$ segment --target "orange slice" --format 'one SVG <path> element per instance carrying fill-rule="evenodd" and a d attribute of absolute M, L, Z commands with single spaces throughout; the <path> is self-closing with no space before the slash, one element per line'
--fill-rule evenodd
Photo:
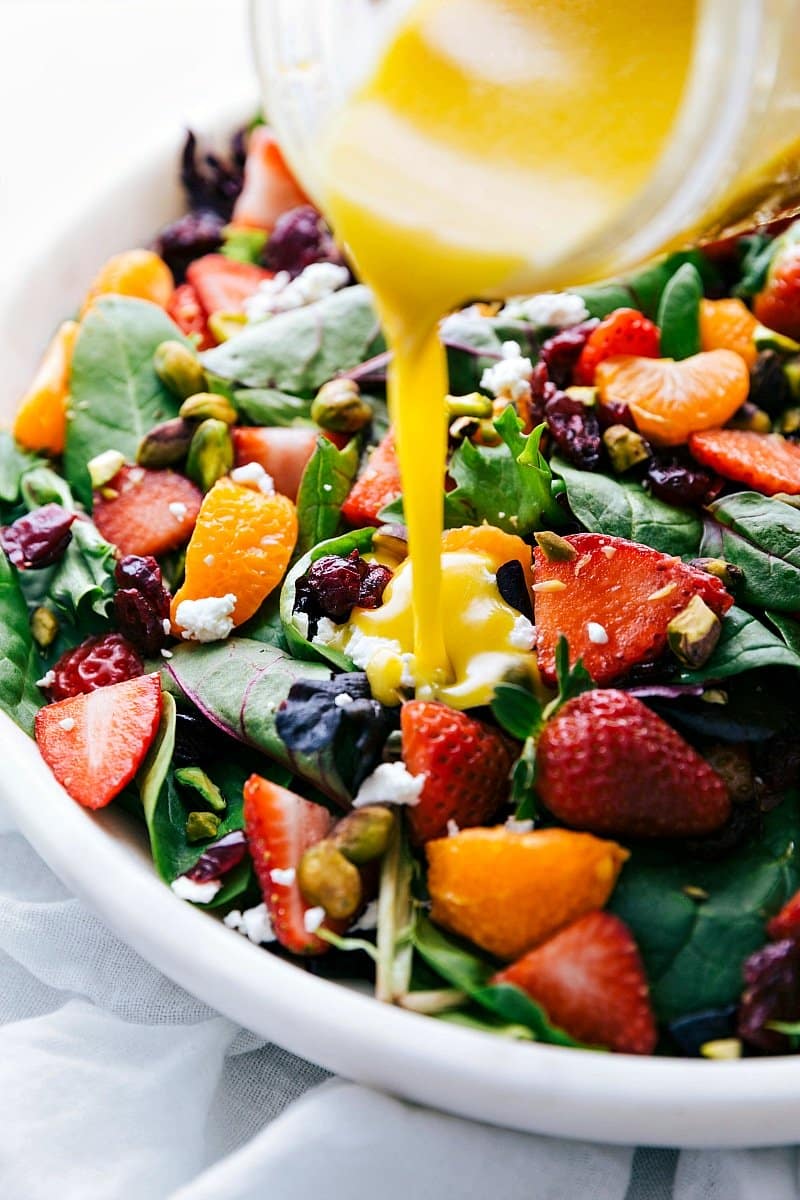
<path fill-rule="evenodd" d="M 14 421 L 13 432 L 20 445 L 31 451 L 41 451 L 55 455 L 62 453 L 65 445 L 67 400 L 72 356 L 80 325 L 73 321 L 66 321 L 60 327 L 48 347 L 32 383 L 22 400 Z"/>
<path fill-rule="evenodd" d="M 533 583 L 532 555 L 531 548 L 519 537 L 489 525 L 467 526 L 445 531 L 442 536 L 442 553 L 464 550 L 474 551 L 491 558 L 496 568 L 515 559 L 520 562 L 530 588 Z"/>
<path fill-rule="evenodd" d="M 81 313 L 82 317 L 98 297 L 108 294 L 122 295 L 149 301 L 165 308 L 173 295 L 174 281 L 170 270 L 161 258 L 151 250 L 135 249 L 115 255 L 106 262 L 95 278 L 88 292 Z"/>
<path fill-rule="evenodd" d="M 759 323 L 741 299 L 727 298 L 718 300 L 702 299 L 700 309 L 700 330 L 701 346 L 703 351 L 710 351 L 718 349 L 727 349 L 739 354 L 750 369 L 755 365 L 757 354 L 753 335 Z"/>

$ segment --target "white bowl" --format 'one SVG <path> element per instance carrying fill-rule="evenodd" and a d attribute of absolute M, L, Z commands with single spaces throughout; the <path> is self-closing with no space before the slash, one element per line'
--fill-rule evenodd
<path fill-rule="evenodd" d="M 618 1056 L 507 1041 L 387 1007 L 345 986 L 323 980 L 256 947 L 212 917 L 177 899 L 157 878 L 137 828 L 121 813 L 90 814 L 74 803 L 50 775 L 33 743 L 4 717 L 0 723 L 3 764 L 0 792 L 26 836 L 64 883 L 98 913 L 116 933 L 172 979 L 237 1022 L 342 1075 L 419 1102 L 476 1119 L 523 1130 L 610 1142 L 692 1146 L 751 1146 L 794 1142 L 800 1119 L 800 1060 L 792 1057 L 724 1062 Z M 51 242 L 0 309 L 0 418 L 9 419 L 49 334 L 59 320 L 76 308 L 91 276 L 110 253 L 143 243 L 181 208 L 177 180 L 178 131 L 168 143 L 158 148 L 88 210 L 74 229 L 54 231 Z"/>

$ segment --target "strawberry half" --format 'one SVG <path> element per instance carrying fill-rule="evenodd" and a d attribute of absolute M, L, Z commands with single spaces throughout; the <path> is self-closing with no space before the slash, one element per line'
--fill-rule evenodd
<path fill-rule="evenodd" d="M 130 555 L 158 557 L 183 545 L 189 538 L 194 528 L 203 498 L 201 492 L 191 481 L 171 470 L 151 470 L 136 466 L 124 466 L 105 488 L 94 496 L 93 519 L 100 533 L 125 556 Z"/>
<path fill-rule="evenodd" d="M 728 819 L 731 809 L 730 795 L 721 777 L 669 725 L 631 694 L 615 690 L 598 690 L 585 693 L 566 703 L 544 728 L 538 743 L 536 789 L 549 810 L 561 821 L 583 831 L 627 837 L 696 837 L 715 831 Z"/>
<path fill-rule="evenodd" d="M 483 825 L 492 820 L 508 794 L 509 776 L 514 756 L 504 738 L 494 729 L 477 720 L 438 702 L 413 701 L 403 704 L 401 712 L 403 761 L 411 775 L 426 775 L 425 783 L 417 804 L 408 808 L 408 820 L 413 842 L 422 844 L 446 835 L 451 819 L 461 828 Z"/>
<path fill-rule="evenodd" d="M 272 231 L 279 217 L 285 212 L 298 206 L 308 204 L 309 200 L 292 173 L 273 132 L 267 126 L 258 126 L 252 130 L 249 137 L 242 190 L 236 201 L 233 214 L 233 223 Z"/>
<path fill-rule="evenodd" d="M 239 313 L 244 312 L 244 301 L 252 296 L 263 281 L 273 277 L 273 273 L 253 264 L 232 260 L 221 254 L 210 254 L 195 260 L 187 269 L 187 280 L 193 289 L 205 315 L 210 316 L 216 312 Z"/>
<path fill-rule="evenodd" d="M 756 318 L 763 324 L 783 335 L 800 340 L 800 222 L 795 222 L 774 242 L 774 252 L 764 289 L 754 299 L 753 308 Z"/>
<path fill-rule="evenodd" d="M 619 355 L 658 358 L 660 353 L 660 332 L 657 326 L 640 312 L 631 308 L 620 308 L 611 313 L 599 323 L 589 336 L 578 359 L 573 376 L 576 385 L 590 386 L 594 385 L 596 369 L 600 362 Z"/>
<path fill-rule="evenodd" d="M 620 1053 L 651 1054 L 655 1049 L 657 1034 L 647 981 L 639 951 L 626 925 L 613 914 L 596 911 L 584 916 L 495 976 L 493 982 L 512 984 L 520 988 L 544 1008 L 551 1022 L 581 1042 L 603 1046 Z"/>
<path fill-rule="evenodd" d="M 202 351 L 213 347 L 216 343 L 208 328 L 206 315 L 201 305 L 195 288 L 189 283 L 177 286 L 167 305 L 168 314 L 184 334 L 194 337 L 197 348 Z"/>
<path fill-rule="evenodd" d="M 666 650 L 668 624 L 697 594 L 718 617 L 726 612 L 734 601 L 717 578 L 643 545 L 616 537 L 590 533 L 566 537 L 575 555 L 570 560 L 549 560 L 540 547 L 534 551 L 534 592 L 538 666 L 548 684 L 556 681 L 555 652 L 560 634 L 568 638 L 571 665 L 580 658 L 594 681 L 603 685 L 619 679 L 640 663 L 655 661 Z"/>
<path fill-rule="evenodd" d="M 366 468 L 356 481 L 342 507 L 342 514 L 353 527 L 359 527 L 379 524 L 379 512 L 400 495 L 402 490 L 399 465 L 395 448 L 394 434 L 390 431 L 372 452 Z"/>
<path fill-rule="evenodd" d="M 296 500 L 303 472 L 314 452 L 320 433 L 315 427 L 237 427 L 231 430 L 237 467 L 254 462 L 260 464 L 273 479 L 276 490 L 291 499 Z"/>
<path fill-rule="evenodd" d="M 763 434 L 751 431 L 727 429 L 716 429 L 693 434 L 689 440 L 689 449 L 696 460 L 726 478 L 746 485 L 766 495 L 782 492 L 794 495 L 800 494 L 800 446 L 774 434 Z"/>
<path fill-rule="evenodd" d="M 37 712 L 35 720 L 35 737 L 43 758 L 59 782 L 78 803 L 90 809 L 98 809 L 107 805 L 133 778 L 154 739 L 160 720 L 162 697 L 159 675 L 151 674 L 124 681 L 48 705 Z"/>
<path fill-rule="evenodd" d="M 329 950 L 329 944 L 305 928 L 305 915 L 312 907 L 303 899 L 294 874 L 305 850 L 323 839 L 330 830 L 332 818 L 326 809 L 257 775 L 251 775 L 244 787 L 244 818 L 247 838 L 256 873 L 277 939 L 288 950 L 296 954 L 317 954 Z M 280 872 L 289 873 L 285 878 Z"/>

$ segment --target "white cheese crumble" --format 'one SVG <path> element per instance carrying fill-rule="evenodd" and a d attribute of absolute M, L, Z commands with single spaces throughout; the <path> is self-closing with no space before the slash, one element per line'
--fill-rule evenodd
<path fill-rule="evenodd" d="M 177 521 L 182 521 L 185 517 L 188 510 L 186 504 L 180 501 L 170 502 L 168 506 L 170 513 L 174 516 Z"/>
<path fill-rule="evenodd" d="M 173 652 L 166 648 L 162 648 L 160 652 L 161 656 L 165 659 L 171 659 L 173 656 Z"/>
<path fill-rule="evenodd" d="M 516 617 L 513 626 L 508 638 L 509 644 L 516 649 L 525 650 L 532 650 L 535 638 L 535 627 L 528 618 L 521 614 Z"/>
<path fill-rule="evenodd" d="M 364 670 L 376 653 L 384 651 L 393 651 L 398 655 L 402 655 L 402 647 L 397 640 L 364 634 L 362 630 L 356 628 L 352 632 L 344 651 L 356 666 Z M 324 621 L 320 621 L 317 634 L 314 640 L 320 640 L 320 630 Z"/>
<path fill-rule="evenodd" d="M 588 638 L 591 643 L 597 645 L 606 645 L 609 641 L 609 636 L 604 626 L 596 621 L 589 621 L 586 626 Z"/>
<path fill-rule="evenodd" d="M 184 600 L 178 605 L 175 615 L 176 622 L 182 629 L 182 637 L 187 640 L 193 640 L 205 643 L 224 639 L 231 633 L 234 623 L 232 617 L 237 601 L 235 594 L 229 593 L 221 597 L 208 597 L 196 600 Z"/>
<path fill-rule="evenodd" d="M 353 807 L 358 808 L 373 804 L 389 804 L 413 806 L 418 804 L 426 779 L 425 774 L 415 775 L 410 774 L 404 764 L 399 762 L 381 763 L 363 782 L 353 802 Z"/>
<path fill-rule="evenodd" d="M 162 628 L 165 635 L 169 636 L 171 633 L 171 620 L 168 618 L 164 618 L 162 621 Z"/>
<path fill-rule="evenodd" d="M 230 473 L 231 480 L 237 484 L 259 491 L 266 495 L 271 495 L 275 493 L 274 480 L 258 462 L 250 462 L 234 469 Z"/>
<path fill-rule="evenodd" d="M 350 277 L 347 268 L 333 263 L 322 262 L 309 264 L 294 280 L 287 271 L 278 272 L 273 278 L 263 281 L 254 294 L 243 303 L 248 321 L 257 321 L 276 314 L 296 309 L 325 298 L 347 285 Z"/>
<path fill-rule="evenodd" d="M 377 929 L 378 921 L 378 899 L 369 902 L 360 917 L 350 928 L 350 932 L 362 931 L 369 932 Z"/>
<path fill-rule="evenodd" d="M 327 645 L 333 642 L 339 634 L 339 627 L 327 617 L 323 617 L 318 622 L 316 632 L 311 641 L 322 645 Z M 295 614 L 295 620 L 302 616 L 305 614 Z M 307 632 L 308 625 L 306 617 L 305 627 Z"/>
<path fill-rule="evenodd" d="M 223 921 L 226 926 L 245 936 L 252 942 L 256 944 L 262 944 L 274 942 L 276 938 L 265 903 L 262 903 L 252 908 L 243 911 L 233 910 L 225 915 Z"/>
<path fill-rule="evenodd" d="M 530 381 L 533 371 L 533 365 L 529 358 L 522 356 L 519 344 L 513 341 L 502 343 L 501 350 L 502 358 L 492 366 L 484 370 L 480 385 L 484 389 L 493 393 L 496 397 L 507 396 L 513 401 L 518 401 L 530 393 Z"/>
<path fill-rule="evenodd" d="M 503 309 L 501 315 L 510 319 L 525 321 L 539 328 L 553 328 L 560 329 L 572 327 L 588 319 L 590 315 L 582 298 L 566 292 L 550 292 L 527 297 L 517 297 L 510 299 Z"/>
<path fill-rule="evenodd" d="M 320 927 L 324 921 L 326 916 L 325 909 L 319 905 L 306 910 L 303 917 L 304 927 L 307 933 L 315 933 Z"/>
<path fill-rule="evenodd" d="M 75 729 L 76 722 L 74 718 L 69 717 L 65 717 L 58 722 L 59 727 L 66 732 L 70 732 Z"/>
<path fill-rule="evenodd" d="M 510 816 L 505 823 L 505 828 L 510 832 L 524 834 L 532 831 L 535 823 L 531 820 L 518 820 Z"/>
<path fill-rule="evenodd" d="M 343 708 L 351 705 L 354 701 L 353 697 L 348 692 L 342 692 L 335 696 L 334 701 L 334 705 L 337 707 Z"/>
<path fill-rule="evenodd" d="M 52 686 L 56 678 L 55 671 L 51 668 L 43 676 L 43 677 L 36 681 L 36 686 L 43 689 L 46 689 Z"/>
<path fill-rule="evenodd" d="M 211 567 L 215 564 L 215 556 L 212 554 L 208 554 L 204 557 L 203 561 L 206 566 Z"/>
<path fill-rule="evenodd" d="M 222 887 L 221 879 L 199 883 L 183 875 L 173 881 L 170 886 L 174 893 L 180 898 L 194 903 L 205 904 L 213 900 Z"/>
<path fill-rule="evenodd" d="M 461 831 L 456 821 L 452 818 L 447 821 L 446 829 L 448 838 L 455 836 Z"/>
<path fill-rule="evenodd" d="M 270 879 L 274 884 L 286 886 L 290 886 L 294 884 L 296 876 L 296 872 L 295 868 L 289 868 L 285 869 L 277 868 L 273 868 L 270 872 Z"/>

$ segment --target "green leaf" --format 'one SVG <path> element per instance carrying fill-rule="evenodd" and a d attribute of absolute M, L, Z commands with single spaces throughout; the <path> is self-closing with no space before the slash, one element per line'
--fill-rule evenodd
<path fill-rule="evenodd" d="M 741 262 L 741 278 L 732 293 L 741 298 L 751 298 L 764 288 L 774 252 L 775 239 L 766 234 L 754 234 L 740 239 L 739 246 L 744 252 Z"/>
<path fill-rule="evenodd" d="M 273 592 L 262 605 L 255 615 L 238 629 L 238 635 L 244 638 L 274 646 L 286 653 L 287 648 L 280 611 L 280 598 L 278 592 Z"/>
<path fill-rule="evenodd" d="M 375 993 L 377 999 L 391 1003 L 409 991 L 413 950 L 412 941 L 415 918 L 415 910 L 411 889 L 414 867 L 404 830 L 399 819 L 395 818 L 394 834 L 382 860 L 378 900 L 376 972 Z"/>
<path fill-rule="evenodd" d="M 316 448 L 303 473 L 299 487 L 297 502 L 299 527 L 296 554 L 303 555 L 319 543 L 334 536 L 340 524 L 342 506 L 349 492 L 358 470 L 360 457 L 358 439 L 352 439 L 343 450 L 339 450 L 329 438 L 319 436 Z"/>
<path fill-rule="evenodd" d="M 247 327 L 242 334 L 202 355 L 204 366 L 223 379 L 231 380 L 250 388 L 274 389 L 297 396 L 312 397 L 321 385 L 340 373 L 351 369 L 379 352 L 383 344 L 371 296 L 367 288 L 359 285 L 346 288 L 303 308 L 280 314 Z"/>
<path fill-rule="evenodd" d="M 70 406 L 64 463 L 66 478 L 76 496 L 89 508 L 92 501 L 92 489 L 86 465 L 91 458 L 108 449 L 118 450 L 130 461 L 135 461 L 137 448 L 143 436 L 158 423 L 177 415 L 179 402 L 160 381 L 153 368 L 153 354 L 163 340 L 178 339 L 190 345 L 164 311 L 153 303 L 121 296 L 108 296 L 98 300 L 83 319 L 72 362 Z"/>
<path fill-rule="evenodd" d="M 485 522 L 524 537 L 533 530 L 563 525 L 563 514 L 554 497 L 550 467 L 539 450 L 543 425 L 527 436 L 521 432 L 522 426 L 513 408 L 509 406 L 493 424 L 503 441 L 498 447 L 478 446 L 466 439 L 452 457 L 448 471 L 458 486 L 446 495 L 444 505 L 446 527 L 451 528 L 467 524 L 478 525 Z"/>
<path fill-rule="evenodd" d="M 704 556 L 721 557 L 744 570 L 744 579 L 737 594 L 744 603 L 775 610 L 791 612 L 800 610 L 800 511 L 780 500 L 745 491 L 718 500 L 708 507 L 713 520 L 705 523 L 701 552 Z"/>
<path fill-rule="evenodd" d="M 720 680 L 752 670 L 767 667 L 786 667 L 800 670 L 800 655 L 788 646 L 783 639 L 768 629 L 749 613 L 735 606 L 723 618 L 720 640 L 711 658 L 702 668 L 692 671 L 683 671 L 677 680 L 682 683 L 699 683 Z"/>
<path fill-rule="evenodd" d="M 220 251 L 224 256 L 233 261 L 247 263 L 254 265 L 261 265 L 261 256 L 266 245 L 268 236 L 265 230 L 234 225 L 229 225 L 223 230 L 224 238 Z"/>
<path fill-rule="evenodd" d="M 800 663 L 800 622 L 784 613 L 766 611 L 764 615 L 770 623 L 777 630 L 786 646 L 798 657 Z"/>
<path fill-rule="evenodd" d="M 570 292 L 582 296 L 591 316 L 603 318 L 619 307 L 635 307 L 651 319 L 655 320 L 664 290 L 677 271 L 685 264 L 689 263 L 697 270 L 705 286 L 710 287 L 720 283 L 719 273 L 702 252 L 697 250 L 690 250 L 673 253 L 652 263 L 624 278 L 585 287 L 571 288 Z"/>
<path fill-rule="evenodd" d="M 657 1014 L 661 1020 L 671 1020 L 688 1013 L 735 1003 L 742 990 L 742 963 L 765 942 L 765 923 L 797 889 L 800 882 L 800 822 L 796 797 L 792 796 L 765 818 L 764 835 L 719 862 L 707 863 L 676 857 L 675 847 L 637 846 L 624 867 L 610 906 L 628 924 L 642 953 Z M 699 903 L 684 891 L 687 886 L 701 888 L 709 898 Z"/>
<path fill-rule="evenodd" d="M 254 425 L 263 426 L 287 426 L 312 424 L 310 417 L 311 399 L 294 396 L 273 388 L 254 388 L 252 389 L 234 389 L 232 393 L 233 401 L 243 419 Z"/>
<path fill-rule="evenodd" d="M 4 554 L 0 553 L 0 709 L 26 732 L 32 734 L 35 714 L 44 700 L 35 683 L 38 676 L 38 657 L 30 630 L 28 608 L 19 585 L 17 574 Z"/>
<path fill-rule="evenodd" d="M 9 506 L 16 504 L 20 499 L 22 478 L 25 474 L 34 468 L 44 464 L 44 460 L 19 448 L 10 432 L 4 430 L 0 432 L 0 501 Z"/>
<path fill-rule="evenodd" d="M 582 471 L 559 458 L 551 459 L 551 468 L 565 483 L 570 506 L 575 516 L 589 532 L 600 532 L 642 543 L 667 554 L 690 557 L 698 554 L 703 531 L 702 522 L 695 512 L 667 504 L 653 497 L 638 483 L 618 481 L 604 475 Z"/>
<path fill-rule="evenodd" d="M 549 719 L 568 701 L 594 688 L 594 684 L 590 675 L 579 658 L 571 668 L 569 661 L 569 648 L 567 638 L 562 634 L 558 638 L 555 654 L 556 670 L 558 685 L 558 694 L 545 711 L 545 717 Z"/>
<path fill-rule="evenodd" d="M 25 472 L 21 482 L 22 499 L 29 512 L 48 503 L 56 503 L 71 511 L 75 509 L 74 499 L 65 480 L 48 466 L 38 465 Z"/>
<path fill-rule="evenodd" d="M 114 572 L 117 560 L 115 548 L 106 542 L 91 522 L 79 520 L 72 525 L 72 540 L 55 570 L 49 585 L 49 596 L 53 606 L 71 622 L 80 627 L 85 623 L 92 624 L 95 617 L 105 620 L 108 602 L 115 590 Z"/>
<path fill-rule="evenodd" d="M 542 718 L 542 705 L 534 694 L 518 684 L 501 683 L 496 686 L 491 706 L 493 714 L 499 725 L 513 737 L 521 741 L 540 730 Z"/>
<path fill-rule="evenodd" d="M 682 359 L 697 354 L 701 350 L 700 333 L 700 305 L 703 295 L 703 282 L 696 268 L 690 263 L 684 263 L 670 280 L 663 292 L 659 306 L 657 322 L 661 331 L 661 353 L 665 358 Z"/>
<path fill-rule="evenodd" d="M 529 1041 L 536 1040 L 532 1030 L 525 1025 L 509 1023 L 494 1017 L 489 1013 L 482 1013 L 476 1005 L 469 1009 L 456 1009 L 435 1014 L 435 1018 L 444 1022 L 487 1033 L 493 1034 L 510 1038 L 514 1040 Z"/>

